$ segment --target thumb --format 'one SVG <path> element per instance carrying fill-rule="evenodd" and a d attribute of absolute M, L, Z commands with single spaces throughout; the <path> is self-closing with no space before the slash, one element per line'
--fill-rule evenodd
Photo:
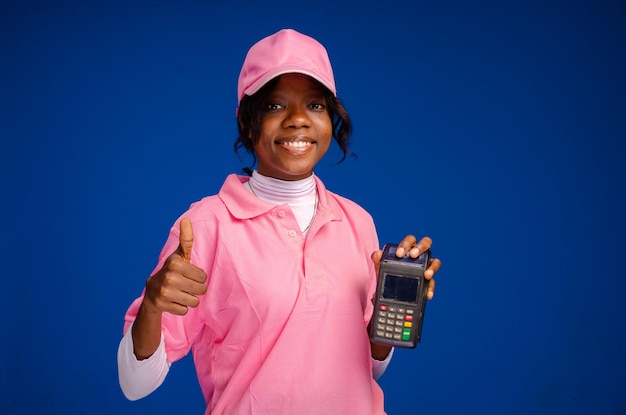
<path fill-rule="evenodd" d="M 190 262 L 193 242 L 194 238 L 193 230 L 191 220 L 188 218 L 182 218 L 179 225 L 180 229 L 179 242 L 180 240 L 179 248 L 180 254 L 186 262 Z"/>

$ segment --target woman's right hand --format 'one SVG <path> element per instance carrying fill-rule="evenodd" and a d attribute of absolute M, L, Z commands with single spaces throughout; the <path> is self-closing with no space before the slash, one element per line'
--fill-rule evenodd
<path fill-rule="evenodd" d="M 169 256 L 161 269 L 147 280 L 143 304 L 154 312 L 167 312 L 178 315 L 185 315 L 188 311 L 188 307 L 197 307 L 199 303 L 198 296 L 206 293 L 207 288 L 205 284 L 207 276 L 204 270 L 190 263 L 194 236 L 191 221 L 187 218 L 182 218 L 179 225 L 180 227 L 179 246 L 176 251 Z"/>
<path fill-rule="evenodd" d="M 132 328 L 132 333 L 134 352 L 138 360 L 146 359 L 153 355 L 160 343 L 162 313 L 167 312 L 178 315 L 185 315 L 188 311 L 188 307 L 197 307 L 199 303 L 198 296 L 206 293 L 207 288 L 205 284 L 207 277 L 205 271 L 190 263 L 194 237 L 191 221 L 187 218 L 182 218 L 179 225 L 180 229 L 179 244 L 177 250 L 168 257 L 161 269 L 147 280 L 145 294 Z"/>

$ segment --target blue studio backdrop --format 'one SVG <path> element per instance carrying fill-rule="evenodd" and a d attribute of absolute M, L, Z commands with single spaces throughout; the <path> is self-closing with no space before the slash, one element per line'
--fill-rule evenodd
<path fill-rule="evenodd" d="M 443 260 L 434 300 L 427 305 L 422 341 L 415 350 L 398 350 L 381 381 L 389 414 L 626 414 L 625 272 L 621 260 L 625 252 L 626 8 L 624 1 L 383 1 L 254 2 L 164 1 L 144 2 L 3 1 L 0 5 L 0 163 L 2 182 L 2 318 L 0 414 L 74 414 L 204 413 L 204 404 L 189 356 L 173 366 L 164 384 L 150 396 L 134 403 L 124 399 L 117 382 L 116 354 L 126 308 L 140 293 L 173 221 L 195 200 L 218 191 L 224 177 L 250 163 L 234 155 L 236 80 L 247 49 L 259 39 L 287 26 L 317 38 L 329 49 L 340 95 L 354 121 L 353 151 L 359 156 L 337 164 L 341 154 L 334 146 L 316 171 L 330 189 L 357 201 L 374 215 L 381 242 L 396 242 L 408 232 L 433 237 L 435 255 Z"/>

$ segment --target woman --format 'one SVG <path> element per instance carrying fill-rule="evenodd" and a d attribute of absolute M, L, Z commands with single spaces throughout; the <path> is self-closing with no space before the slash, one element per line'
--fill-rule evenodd
<path fill-rule="evenodd" d="M 120 383 L 126 396 L 136 400 L 155 390 L 165 377 L 170 364 L 192 351 L 208 414 L 384 414 L 383 394 L 375 379 L 390 360 L 391 348 L 370 343 L 367 331 L 381 253 L 372 217 L 354 202 L 328 191 L 313 170 L 335 139 L 346 156 L 351 122 L 336 93 L 333 74 L 326 50 L 316 40 L 292 30 L 282 30 L 256 43 L 248 52 L 239 79 L 238 139 L 235 145 L 251 151 L 258 168 L 248 176 L 228 175 L 219 193 L 193 204 L 173 226 L 152 276 L 147 280 L 144 292 L 129 308 L 118 356 Z M 411 234 L 399 242 L 398 257 L 408 253 L 414 257 L 431 248 L 429 237 L 418 241 Z M 430 281 L 429 298 L 434 292 L 433 276 L 442 263 L 434 258 L 425 275 Z"/>

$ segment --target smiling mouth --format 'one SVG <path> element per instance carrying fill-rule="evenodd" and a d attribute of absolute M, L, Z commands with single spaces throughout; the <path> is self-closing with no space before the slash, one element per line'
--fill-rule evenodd
<path fill-rule="evenodd" d="M 279 145 L 282 148 L 286 150 L 293 155 L 299 155 L 305 153 L 312 148 L 315 143 L 311 141 L 297 140 L 292 140 L 290 141 L 276 141 L 275 143 Z"/>

